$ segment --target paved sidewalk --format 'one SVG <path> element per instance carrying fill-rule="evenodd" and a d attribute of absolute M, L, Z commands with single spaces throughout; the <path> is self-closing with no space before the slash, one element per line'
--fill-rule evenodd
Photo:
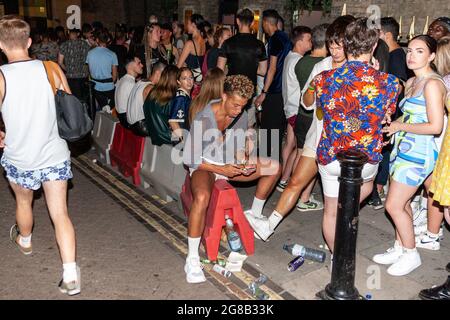
<path fill-rule="evenodd" d="M 251 298 L 246 285 L 261 273 L 266 274 L 270 280 L 267 286 L 262 288 L 274 299 L 314 299 L 316 293 L 324 288 L 331 278 L 329 256 L 327 251 L 327 261 L 323 264 L 306 261 L 295 273 L 287 272 L 286 265 L 293 258 L 281 249 L 284 242 L 294 242 L 316 248 L 324 245 L 321 233 L 321 221 L 322 215 L 321 211 L 304 213 L 294 210 L 282 223 L 267 243 L 256 240 L 256 254 L 247 259 L 243 272 L 226 279 L 205 268 L 208 282 L 200 285 L 190 285 L 186 283 L 183 268 L 186 246 L 186 220 L 176 202 L 166 203 L 157 200 L 150 188 L 148 196 L 143 196 L 142 190 L 131 186 L 110 167 L 93 164 L 91 152 L 88 157 L 84 156 L 74 160 L 74 173 L 73 186 L 69 192 L 69 210 L 77 231 L 78 259 L 82 272 L 82 295 L 68 299 L 209 299 L 214 300 Z M 14 222 L 14 200 L 8 189 L 6 179 L 0 176 L 0 252 L 2 259 L 0 266 L 0 299 L 67 299 L 56 289 L 61 275 L 61 266 L 52 227 L 45 206 L 43 195 L 37 198 L 34 205 L 35 223 L 33 238 L 34 254 L 28 257 L 24 256 L 9 242 L 8 235 L 9 228 Z M 450 257 L 450 233 L 446 228 L 440 251 L 429 251 L 420 249 L 423 265 L 406 277 L 392 277 L 386 274 L 386 267 L 373 264 L 370 259 L 374 254 L 382 252 L 393 243 L 393 229 L 383 210 L 377 211 L 365 206 L 361 211 L 357 248 L 356 286 L 362 295 L 370 294 L 373 299 L 417 299 L 418 290 L 443 282 L 447 274 L 445 267 Z M 238 190 L 244 209 L 251 205 L 255 187 L 241 185 Z M 276 190 L 265 207 L 265 214 L 270 215 L 280 195 Z M 226 257 L 229 252 L 224 244 L 219 252 Z"/>
<path fill-rule="evenodd" d="M 57 287 L 62 275 L 62 268 L 52 226 L 48 215 L 43 195 L 36 199 L 34 204 L 35 224 L 33 236 L 33 254 L 25 257 L 9 240 L 9 228 L 15 221 L 15 204 L 4 177 L 0 176 L 0 253 L 1 257 L 0 272 L 0 299 L 187 299 L 200 299 L 213 300 L 230 299 L 227 295 L 209 282 L 194 287 L 186 283 L 183 269 L 184 258 L 167 245 L 160 234 L 145 227 L 78 171 L 74 169 L 73 186 L 69 192 L 69 211 L 76 229 L 78 248 L 78 260 L 82 273 L 82 294 L 71 298 L 60 293 Z"/>

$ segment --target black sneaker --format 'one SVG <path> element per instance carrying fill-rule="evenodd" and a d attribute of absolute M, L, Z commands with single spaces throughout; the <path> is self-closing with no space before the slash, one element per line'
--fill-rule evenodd
<path fill-rule="evenodd" d="M 448 276 L 447 280 L 443 285 L 434 287 L 420 291 L 419 296 L 421 299 L 426 300 L 450 300 L 450 276 Z"/>
<path fill-rule="evenodd" d="M 377 192 L 376 194 L 372 195 L 372 198 L 368 201 L 368 205 L 372 206 L 374 210 L 379 210 L 383 208 L 384 208 L 383 202 L 382 201 Z"/>

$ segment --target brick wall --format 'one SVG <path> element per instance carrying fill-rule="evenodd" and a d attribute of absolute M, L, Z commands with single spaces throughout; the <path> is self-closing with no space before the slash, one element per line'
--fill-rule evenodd
<path fill-rule="evenodd" d="M 402 32 L 405 37 L 409 32 L 413 16 L 415 16 L 415 34 L 420 34 L 424 29 L 426 21 L 426 17 L 429 16 L 429 23 L 441 16 L 448 16 L 450 11 L 450 1 L 446 0 L 433 0 L 429 1 L 417 0 L 369 0 L 361 1 L 355 0 L 351 1 L 339 0 L 333 0 L 332 17 L 336 17 L 341 15 L 342 9 L 345 2 L 347 5 L 347 14 L 351 14 L 357 16 L 367 16 L 366 10 L 369 5 L 378 5 L 381 10 L 381 16 L 394 16 L 398 22 L 401 15 L 402 17 Z"/>

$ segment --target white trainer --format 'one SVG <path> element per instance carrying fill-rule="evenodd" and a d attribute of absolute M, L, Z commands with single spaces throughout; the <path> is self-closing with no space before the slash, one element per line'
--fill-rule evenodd
<path fill-rule="evenodd" d="M 192 284 L 205 282 L 206 280 L 199 257 L 189 257 L 186 259 L 186 263 L 184 269 L 186 273 L 186 279 L 188 283 L 192 283 Z"/>
<path fill-rule="evenodd" d="M 440 240 L 439 236 L 435 238 L 430 237 L 427 232 L 424 234 L 418 237 L 416 237 L 416 247 L 431 250 L 436 251 L 440 250 Z"/>
<path fill-rule="evenodd" d="M 425 222 L 424 224 L 416 225 L 414 225 L 414 233 L 416 237 L 419 236 L 423 235 L 427 230 L 427 223 Z"/>
<path fill-rule="evenodd" d="M 247 216 L 251 216 L 256 218 L 264 220 L 268 220 L 269 219 L 265 216 L 261 214 L 262 215 L 257 215 L 250 209 L 245 211 L 244 210 L 244 214 L 247 218 Z"/>
<path fill-rule="evenodd" d="M 259 238 L 264 241 L 267 241 L 270 236 L 274 233 L 274 231 L 270 229 L 269 220 L 265 216 L 263 219 L 256 217 L 251 214 L 247 214 L 246 217 L 250 225 Z"/>
<path fill-rule="evenodd" d="M 421 265 L 421 260 L 419 252 L 417 250 L 410 252 L 405 252 L 396 263 L 393 264 L 388 268 L 387 273 L 393 276 L 403 276 L 408 274 L 417 268 Z"/>
<path fill-rule="evenodd" d="M 378 264 L 387 265 L 395 263 L 399 260 L 403 253 L 403 248 L 395 243 L 394 247 L 389 248 L 385 253 L 379 254 L 373 256 L 372 260 Z"/>

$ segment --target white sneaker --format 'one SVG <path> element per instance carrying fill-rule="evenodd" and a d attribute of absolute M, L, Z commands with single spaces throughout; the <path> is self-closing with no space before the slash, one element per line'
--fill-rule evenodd
<path fill-rule="evenodd" d="M 387 273 L 393 276 L 403 276 L 408 274 L 417 268 L 421 265 L 421 260 L 420 255 L 417 251 L 409 252 L 405 252 L 396 263 L 393 264 L 388 268 Z"/>
<path fill-rule="evenodd" d="M 244 211 L 244 215 L 246 216 L 247 220 L 249 220 L 248 216 L 250 215 L 250 216 L 264 220 L 268 220 L 268 218 L 266 216 L 262 215 L 255 215 L 251 209 Z M 261 239 L 255 231 L 254 233 L 254 237 L 259 240 L 261 240 Z"/>
<path fill-rule="evenodd" d="M 261 214 L 262 215 L 258 215 L 254 214 L 252 210 L 250 209 L 245 211 L 244 210 L 244 214 L 247 218 L 247 216 L 251 216 L 256 218 L 264 220 L 268 220 L 269 219 L 265 216 Z"/>
<path fill-rule="evenodd" d="M 184 269 L 186 273 L 186 279 L 188 283 L 192 283 L 192 284 L 205 282 L 206 280 L 205 276 L 203 272 L 199 257 L 189 257 L 186 259 L 186 263 Z"/>
<path fill-rule="evenodd" d="M 414 209 L 413 210 L 413 222 L 414 226 L 419 226 L 425 224 L 426 226 L 427 222 L 427 208 L 424 208 L 420 206 L 420 204 L 413 208 L 413 205 L 410 206 Z"/>
<path fill-rule="evenodd" d="M 419 236 L 423 235 L 427 230 L 427 223 L 425 222 L 424 224 L 416 225 L 414 225 L 414 233 L 416 237 Z"/>
<path fill-rule="evenodd" d="M 431 250 L 436 251 L 440 249 L 440 242 L 439 235 L 437 238 L 433 238 L 428 235 L 428 233 L 426 233 L 418 237 L 416 237 L 416 247 Z"/>
<path fill-rule="evenodd" d="M 268 218 L 262 219 L 254 216 L 250 214 L 249 215 L 245 215 L 250 225 L 253 229 L 256 235 L 257 234 L 261 240 L 266 241 L 274 232 L 274 231 L 270 229 Z"/>
<path fill-rule="evenodd" d="M 372 259 L 375 262 L 379 264 L 386 265 L 392 264 L 397 262 L 403 254 L 403 248 L 395 243 L 394 247 L 389 248 L 385 253 L 375 255 Z"/>

